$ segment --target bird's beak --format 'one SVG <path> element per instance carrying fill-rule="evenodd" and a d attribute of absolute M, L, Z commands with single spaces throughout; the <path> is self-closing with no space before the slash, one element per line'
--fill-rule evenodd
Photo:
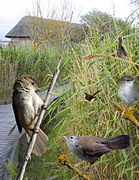
<path fill-rule="evenodd" d="M 34 91 L 37 93 L 39 93 L 41 90 L 41 88 L 38 88 Z"/>
<path fill-rule="evenodd" d="M 67 139 L 67 137 L 65 136 L 62 137 L 65 139 Z"/>

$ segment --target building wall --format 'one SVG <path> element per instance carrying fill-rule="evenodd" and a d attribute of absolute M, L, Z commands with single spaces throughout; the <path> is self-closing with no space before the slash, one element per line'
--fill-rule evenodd
<path fill-rule="evenodd" d="M 11 38 L 11 44 L 16 47 L 25 46 L 31 46 L 31 42 L 30 38 Z"/>

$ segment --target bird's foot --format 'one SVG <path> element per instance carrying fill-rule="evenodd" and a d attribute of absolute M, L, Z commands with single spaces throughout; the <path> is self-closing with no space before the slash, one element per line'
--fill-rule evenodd
<path fill-rule="evenodd" d="M 133 114 L 134 108 L 132 105 L 131 107 L 127 108 L 125 108 L 122 112 L 122 116 L 125 117 L 130 115 L 128 114 Z"/>
<path fill-rule="evenodd" d="M 60 164 L 67 166 L 67 167 L 75 173 L 77 174 L 85 180 L 90 180 L 90 178 L 89 178 L 85 175 L 83 174 L 85 173 L 83 173 L 78 169 L 74 167 L 68 159 L 66 155 L 61 154 L 58 158 Z"/>
<path fill-rule="evenodd" d="M 127 109 L 131 112 L 133 112 L 135 108 L 136 105 L 132 105 L 134 106 L 131 106 Z"/>
<path fill-rule="evenodd" d="M 32 132 L 37 134 L 39 131 L 39 129 L 34 128 L 29 130 L 33 131 Z"/>
<path fill-rule="evenodd" d="M 113 105 L 120 111 L 121 111 L 124 116 L 124 118 L 130 120 L 135 126 L 139 128 L 139 123 L 137 119 L 136 119 L 134 115 L 132 107 L 130 110 L 128 107 L 128 109 L 121 105 L 114 102 L 112 102 Z"/>
<path fill-rule="evenodd" d="M 137 100 L 133 105 L 128 108 L 128 109 L 130 112 L 134 112 L 135 111 L 137 106 L 138 106 L 139 102 L 139 100 Z"/>
<path fill-rule="evenodd" d="M 139 100 L 137 100 L 134 104 L 134 108 L 136 108 L 137 105 L 138 107 L 139 101 Z"/>
<path fill-rule="evenodd" d="M 124 118 L 127 114 L 127 117 L 129 113 L 130 114 L 134 112 L 135 106 L 134 105 L 127 108 L 125 108 L 122 112 L 122 116 L 124 116 Z"/>
<path fill-rule="evenodd" d="M 126 113 L 126 109 L 124 109 L 121 114 L 122 116 L 123 118 L 125 113 Z"/>
<path fill-rule="evenodd" d="M 38 131 L 39 133 L 39 129 L 36 129 L 35 127 L 34 131 L 37 135 Z"/>
<path fill-rule="evenodd" d="M 44 110 L 47 110 L 47 107 L 44 103 L 41 108 Z"/>

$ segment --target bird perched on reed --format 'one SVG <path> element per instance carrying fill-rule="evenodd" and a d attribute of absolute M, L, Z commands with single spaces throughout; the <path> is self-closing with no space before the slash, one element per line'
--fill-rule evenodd
<path fill-rule="evenodd" d="M 35 119 L 44 103 L 40 97 L 35 92 L 38 88 L 34 79 L 30 76 L 24 75 L 17 79 L 14 84 L 13 89 L 12 104 L 14 112 L 16 123 L 18 127 L 18 129 L 20 133 L 22 132 L 22 128 L 24 128 L 27 136 L 27 140 L 29 141 L 31 136 L 32 136 L 34 129 L 34 128 L 36 121 Z M 41 155 L 46 151 L 46 146 L 48 139 L 47 135 L 40 129 L 39 130 L 35 144 L 32 152 L 36 155 L 40 156 Z"/>
<path fill-rule="evenodd" d="M 130 146 L 130 137 L 127 135 L 120 135 L 116 137 L 112 138 L 104 138 L 92 136 L 75 136 L 69 135 L 71 136 L 64 136 L 65 139 L 67 144 L 68 148 L 72 151 L 73 155 L 77 156 L 77 157 L 90 163 L 91 165 L 97 160 L 104 154 L 108 153 L 115 149 L 124 149 Z M 86 171 L 90 166 L 85 170 Z"/>
<path fill-rule="evenodd" d="M 122 44 L 122 40 L 123 42 L 122 37 L 118 37 L 120 38 L 117 40 L 119 40 L 117 52 L 117 56 L 120 58 L 127 60 L 128 58 L 127 53 L 125 49 Z"/>
<path fill-rule="evenodd" d="M 135 78 L 133 78 L 133 77 L 129 75 L 126 75 L 120 78 L 122 79 L 119 80 L 118 89 L 118 95 L 123 103 L 126 105 L 125 110 L 124 109 L 123 114 L 127 111 L 129 110 L 134 112 L 133 113 L 133 114 L 137 121 L 139 121 L 139 111 L 137 107 L 135 111 L 134 108 L 138 105 L 139 99 L 139 77 Z"/>

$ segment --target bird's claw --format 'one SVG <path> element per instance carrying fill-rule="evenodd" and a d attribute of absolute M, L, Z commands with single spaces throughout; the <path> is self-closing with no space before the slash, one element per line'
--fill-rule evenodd
<path fill-rule="evenodd" d="M 47 109 L 47 107 L 44 103 L 41 108 L 45 110 Z"/>

